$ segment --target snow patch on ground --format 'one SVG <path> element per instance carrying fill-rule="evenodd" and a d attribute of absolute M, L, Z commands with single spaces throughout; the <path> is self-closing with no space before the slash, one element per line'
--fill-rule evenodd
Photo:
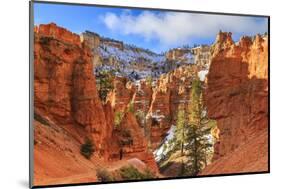
<path fill-rule="evenodd" d="M 205 81 L 206 77 L 206 75 L 207 75 L 209 71 L 207 70 L 202 70 L 198 72 L 198 76 L 201 82 L 202 80 L 202 82 Z"/>
<path fill-rule="evenodd" d="M 165 157 L 165 155 L 174 147 L 168 143 L 174 138 L 174 136 L 176 128 L 175 124 L 174 126 L 173 124 L 167 133 L 167 135 L 164 139 L 163 142 L 160 147 L 153 152 L 154 156 L 156 161 L 158 162 Z"/>
<path fill-rule="evenodd" d="M 152 114 L 151 117 L 152 118 L 156 119 L 159 123 L 164 117 L 165 119 L 165 116 L 163 115 L 159 115 L 156 113 L 157 114 Z"/>

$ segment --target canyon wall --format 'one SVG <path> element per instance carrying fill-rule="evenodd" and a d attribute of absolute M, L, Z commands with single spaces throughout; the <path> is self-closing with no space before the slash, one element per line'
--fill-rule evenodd
<path fill-rule="evenodd" d="M 106 118 L 103 109 L 103 107 L 97 95 L 95 78 L 93 74 L 93 66 L 91 60 L 91 54 L 90 50 L 85 44 L 80 42 L 80 37 L 62 28 L 57 27 L 54 23 L 47 25 L 40 25 L 37 32 L 35 32 L 34 68 L 34 100 L 35 112 L 38 110 L 46 115 L 50 116 L 59 124 L 71 124 L 78 125 L 85 128 L 90 134 L 96 144 L 101 144 L 110 129 L 110 126 L 106 124 Z M 100 145 L 97 145 L 98 149 L 104 148 Z"/>
<path fill-rule="evenodd" d="M 104 141 L 109 138 L 111 127 L 107 122 L 103 106 L 98 98 L 93 70 L 91 51 L 85 44 L 80 42 L 79 36 L 53 24 L 48 24 L 35 27 L 34 32 L 34 120 L 33 124 L 34 128 L 34 184 L 56 184 L 65 183 L 84 182 L 96 180 L 95 169 L 99 164 L 88 160 L 80 154 L 80 147 L 86 138 L 91 138 L 95 146 L 95 159 L 101 157 L 103 151 L 107 149 L 107 145 Z M 89 173 L 89 177 L 80 175 Z"/>
<path fill-rule="evenodd" d="M 158 80 L 154 89 L 152 96 L 150 108 L 147 116 L 148 120 L 148 125 L 150 129 L 150 135 L 151 146 L 154 150 L 160 145 L 163 139 L 166 135 L 171 126 L 176 124 L 177 114 L 179 105 L 187 104 L 189 99 L 189 95 L 191 83 L 192 80 L 196 75 L 198 67 L 194 65 L 190 65 L 186 66 L 183 66 L 168 73 L 161 76 Z"/>
<path fill-rule="evenodd" d="M 188 104 L 189 94 L 192 79 L 195 77 L 199 69 L 196 65 L 188 65 L 186 66 L 182 66 L 166 74 L 164 74 L 159 78 L 155 80 L 141 80 L 137 82 L 132 82 L 125 78 L 116 77 L 114 81 L 114 90 L 109 93 L 107 100 L 112 106 L 115 113 L 126 112 L 131 105 L 133 108 L 133 112 L 140 126 L 144 131 L 149 147 L 154 150 L 159 146 L 170 128 L 176 122 L 178 106 L 182 104 Z"/>
<path fill-rule="evenodd" d="M 211 64 L 210 63 L 211 58 L 212 54 L 211 51 L 211 47 L 207 45 L 200 45 L 202 46 L 195 47 L 191 49 L 191 50 L 194 55 L 194 62 L 196 65 L 200 65 L 202 66 Z"/>
<path fill-rule="evenodd" d="M 102 103 L 99 97 L 96 87 L 96 79 L 94 73 L 93 54 L 86 40 L 80 41 L 80 36 L 55 25 L 52 23 L 45 25 L 41 25 L 34 28 L 34 114 L 35 141 L 36 143 L 34 151 L 35 157 L 35 178 L 43 178 L 44 181 L 36 180 L 36 182 L 42 183 L 51 178 L 62 177 L 80 173 L 90 172 L 92 178 L 95 171 L 90 171 L 99 167 L 99 165 L 107 164 L 112 161 L 125 160 L 132 158 L 138 158 L 145 163 L 153 172 L 157 173 L 158 169 L 152 153 L 148 148 L 144 135 L 134 116 L 126 114 L 128 121 L 121 124 L 121 131 L 114 128 L 114 112 L 110 103 Z M 80 154 L 80 147 L 86 138 L 90 138 L 93 142 L 95 150 L 93 157 L 88 161 Z M 59 162 L 68 162 L 74 170 L 70 169 L 66 164 L 59 164 Z M 128 140 L 130 143 L 123 145 L 121 140 Z M 53 164 L 47 161 L 52 158 Z M 122 159 L 120 156 L 120 150 L 122 150 Z M 124 136 L 124 130 L 128 132 Z M 81 179 L 87 179 L 80 175 Z M 45 154 L 42 158 L 40 154 Z"/>
<path fill-rule="evenodd" d="M 177 49 L 172 49 L 168 51 L 165 55 L 167 60 L 169 61 L 174 60 L 178 60 L 185 59 L 185 55 L 188 53 L 190 53 L 190 49 L 184 48 L 175 48 Z"/>
<path fill-rule="evenodd" d="M 219 140 L 216 145 L 214 158 L 214 162 L 204 170 L 201 174 L 215 174 L 245 172 L 268 171 L 268 82 L 268 37 L 257 35 L 253 38 L 247 37 L 242 37 L 236 45 L 231 38 L 231 33 L 220 32 L 212 49 L 213 53 L 209 73 L 207 77 L 207 88 L 205 92 L 205 99 L 208 110 L 208 114 L 210 118 L 217 120 L 218 128 L 220 129 Z"/>
<path fill-rule="evenodd" d="M 58 172 L 53 174 L 50 170 L 47 159 L 41 158 L 40 154 L 52 159 L 55 165 L 52 169 L 60 167 L 61 175 L 68 176 L 72 173 L 66 165 L 60 165 L 61 160 L 74 165 L 79 173 L 92 170 L 103 164 L 137 158 L 145 163 L 153 172 L 158 173 L 158 168 L 151 152 L 158 148 L 170 128 L 176 123 L 178 106 L 182 104 L 187 104 L 192 80 L 203 70 L 207 78 L 204 82 L 204 101 L 207 107 L 209 118 L 216 120 L 220 131 L 219 140 L 216 145 L 213 161 L 201 174 L 213 174 L 262 171 L 267 171 L 268 153 L 267 135 L 268 130 L 268 36 L 242 37 L 238 43 L 234 43 L 230 33 L 219 32 L 214 45 L 210 47 L 193 48 L 193 55 L 188 51 L 175 51 L 167 54 L 167 63 L 174 61 L 176 67 L 166 72 L 159 72 L 156 78 L 146 73 L 147 70 L 152 70 L 154 66 L 162 66 L 164 71 L 167 64 L 162 62 L 162 57 L 146 50 L 128 46 L 113 40 L 102 38 L 98 34 L 88 32 L 81 36 L 75 34 L 53 24 L 39 26 L 34 28 L 34 82 L 35 140 L 37 144 L 35 148 L 35 169 L 36 174 L 42 170 L 47 170 L 45 176 L 57 177 Z M 133 70 L 137 69 L 145 79 L 130 79 L 130 69 L 124 76 L 115 75 L 113 83 L 113 89 L 107 96 L 106 102 L 101 102 L 96 86 L 95 67 L 111 56 L 112 50 L 118 50 L 117 57 L 122 69 L 129 65 Z M 90 165 L 80 168 L 88 163 L 80 154 L 79 149 L 85 138 L 91 138 L 95 146 L 95 152 Z M 134 62 L 141 59 L 136 54 L 146 53 L 145 67 Z M 116 114 L 122 112 L 121 122 L 116 126 Z M 128 53 L 133 53 L 132 57 L 123 56 Z M 176 65 L 179 59 L 183 64 Z M 99 49 L 104 42 L 103 50 Z M 210 65 L 208 60 L 212 57 Z M 187 63 L 192 59 L 192 64 Z"/>

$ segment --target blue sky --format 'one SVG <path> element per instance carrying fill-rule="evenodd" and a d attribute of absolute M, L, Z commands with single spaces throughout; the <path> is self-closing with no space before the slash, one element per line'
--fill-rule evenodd
<path fill-rule="evenodd" d="M 34 21 L 36 25 L 53 22 L 71 31 L 79 34 L 86 30 L 89 30 L 98 33 L 103 36 L 119 40 L 158 52 L 166 51 L 167 49 L 177 47 L 188 44 L 191 46 L 194 44 L 211 44 L 215 39 L 215 37 L 219 30 L 232 32 L 235 42 L 243 35 L 254 35 L 258 33 L 262 33 L 267 32 L 267 18 L 259 17 L 232 16 L 188 13 L 135 9 L 85 6 L 71 5 L 34 3 Z"/>

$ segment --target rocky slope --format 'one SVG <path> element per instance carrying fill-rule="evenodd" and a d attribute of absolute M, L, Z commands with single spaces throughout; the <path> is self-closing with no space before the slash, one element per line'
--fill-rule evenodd
<path fill-rule="evenodd" d="M 116 76 L 121 77 L 127 78 L 133 81 L 143 79 L 149 76 L 154 78 L 158 78 L 161 74 L 165 74 L 183 65 L 194 64 L 204 66 L 209 64 L 210 56 L 210 47 L 206 45 L 203 45 L 191 48 L 192 47 L 184 47 L 172 49 L 164 53 L 159 54 L 146 49 L 141 48 L 134 45 L 127 44 L 121 41 L 116 40 L 104 37 L 96 33 L 89 31 L 85 31 L 80 35 L 81 40 L 86 42 L 91 49 L 94 56 L 93 61 L 95 68 L 95 73 L 97 74 L 103 71 L 112 71 Z"/>
<path fill-rule="evenodd" d="M 93 53 L 96 57 L 94 60 L 96 74 L 102 71 L 114 71 L 116 76 L 128 78 L 132 80 L 137 80 L 142 79 L 148 76 L 157 77 L 161 74 L 167 72 L 166 68 L 165 55 L 157 54 L 147 49 L 140 48 L 133 45 L 126 44 L 121 41 L 119 41 L 101 36 L 93 32 L 87 31 L 81 34 L 81 39 L 87 42 L 92 49 Z"/>
<path fill-rule="evenodd" d="M 268 37 L 258 35 L 253 38 L 247 37 L 242 37 L 239 42 L 235 44 L 231 37 L 231 33 L 220 32 L 213 47 L 213 56 L 207 80 L 208 82 L 205 94 L 209 117 L 216 119 L 220 132 L 220 139 L 216 146 L 214 161 L 211 165 L 204 170 L 201 174 L 214 174 L 243 172 L 268 171 L 268 144 L 267 140 L 268 132 Z"/>
<path fill-rule="evenodd" d="M 110 104 L 102 104 L 97 94 L 92 55 L 91 50 L 86 43 L 80 41 L 79 36 L 53 24 L 47 24 L 34 28 L 34 109 L 34 122 L 35 140 L 34 155 L 35 159 L 34 164 L 34 170 L 35 184 L 58 184 L 64 181 L 70 183 L 79 182 L 95 181 L 95 170 L 100 167 L 105 167 L 110 164 L 109 159 L 117 162 L 122 158 L 110 159 L 123 148 L 123 154 L 122 161 L 137 157 L 141 161 L 145 163 L 148 168 L 157 173 L 158 169 L 153 157 L 152 152 L 148 150 L 146 141 L 140 128 L 134 117 L 129 114 L 125 116 L 134 124 L 123 122 L 121 128 L 126 128 L 131 134 L 128 136 L 121 133 L 114 129 L 114 116 L 112 108 Z M 80 153 L 80 146 L 84 142 L 85 138 L 89 138 L 93 141 L 95 148 L 94 156 L 89 160 L 85 159 Z M 129 138 L 132 143 L 124 147 L 121 143 L 124 137 Z"/>

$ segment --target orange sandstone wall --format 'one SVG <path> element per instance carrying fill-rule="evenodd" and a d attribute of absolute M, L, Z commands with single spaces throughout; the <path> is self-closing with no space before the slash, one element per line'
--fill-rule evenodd
<path fill-rule="evenodd" d="M 242 37 L 238 43 L 234 44 L 231 37 L 231 33 L 226 33 L 220 32 L 213 47 L 213 56 L 207 80 L 207 88 L 205 94 L 209 117 L 217 121 L 220 132 L 219 141 L 216 145 L 214 158 L 214 162 L 205 169 L 201 174 L 209 174 L 232 173 L 243 172 L 264 171 L 268 171 L 268 145 L 267 141 L 268 131 L 268 40 L 267 36 L 262 37 L 258 35 L 253 39 L 249 37 Z"/>
<path fill-rule="evenodd" d="M 59 124 L 72 124 L 85 128 L 93 139 L 98 149 L 103 148 L 103 142 L 106 136 L 107 132 L 110 132 L 110 125 L 106 125 L 106 119 L 102 104 L 101 103 L 97 94 L 95 78 L 93 74 L 93 66 L 91 62 L 91 51 L 85 44 L 80 42 L 79 36 L 68 31 L 53 24 L 46 25 L 40 25 L 36 32 L 34 41 L 35 45 L 34 54 L 34 99 L 35 113 L 37 110 L 44 113 L 44 115 L 51 117 Z"/>
<path fill-rule="evenodd" d="M 148 150 L 143 131 L 132 114 L 126 114 L 126 118 L 122 123 L 122 127 L 130 131 L 132 143 L 124 147 L 120 144 L 120 140 L 129 136 L 124 136 L 114 128 L 114 112 L 110 103 L 102 104 L 97 93 L 95 77 L 93 71 L 92 54 L 90 49 L 84 42 L 80 42 L 79 36 L 68 31 L 53 24 L 46 24 L 35 28 L 34 48 L 34 105 L 36 114 L 52 123 L 49 127 L 60 127 L 65 135 L 75 138 L 75 141 L 68 140 L 67 144 L 72 143 L 78 145 L 83 142 L 84 138 L 88 137 L 92 138 L 96 148 L 95 155 L 95 161 L 101 160 L 108 161 L 112 160 L 114 161 L 119 160 L 119 152 L 122 147 L 124 151 L 123 159 L 138 158 L 147 164 L 154 172 L 159 172 L 153 156 L 152 152 Z M 115 105 L 118 110 L 126 107 L 121 102 L 123 98 L 127 105 L 133 93 L 128 93 L 124 90 L 120 91 L 124 87 L 124 81 L 121 80 L 116 83 L 116 87 L 120 104 Z M 43 151 L 48 155 L 55 150 L 39 144 L 36 148 L 36 152 Z M 43 160 L 49 163 L 44 165 L 46 170 L 53 165 L 46 159 Z M 37 172 L 40 168 L 41 160 L 36 162 Z M 64 142 L 60 141 L 61 148 L 65 149 Z M 35 138 L 42 137 L 37 131 Z M 36 121 L 35 127 L 42 127 Z M 53 135 L 51 140 L 56 140 Z M 38 160 L 39 153 L 35 156 Z M 62 170 L 67 169 L 62 166 Z M 125 98 L 129 95 L 130 98 Z M 79 157 L 79 154 L 74 155 Z M 54 161 L 58 158 L 57 156 Z"/>

